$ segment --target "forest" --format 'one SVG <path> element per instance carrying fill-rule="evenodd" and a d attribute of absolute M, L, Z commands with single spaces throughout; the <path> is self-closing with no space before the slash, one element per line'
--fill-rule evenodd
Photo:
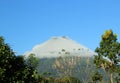
<path fill-rule="evenodd" d="M 97 46 L 95 50 L 96 54 L 94 57 L 84 57 L 72 56 L 74 57 L 69 56 L 69 53 L 62 57 L 48 59 L 46 58 L 42 59 L 38 58 L 35 57 L 35 54 L 30 54 L 27 58 L 23 55 L 16 55 L 15 53 L 8 43 L 6 43 L 3 36 L 0 36 L 0 83 L 120 83 L 120 43 L 117 38 L 119 36 L 115 33 L 110 29 L 111 30 L 106 30 L 101 36 L 101 40 L 98 47 Z"/>

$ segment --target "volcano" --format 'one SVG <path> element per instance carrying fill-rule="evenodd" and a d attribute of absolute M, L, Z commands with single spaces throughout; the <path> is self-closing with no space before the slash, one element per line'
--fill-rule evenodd
<path fill-rule="evenodd" d="M 88 48 L 80 44 L 73 40 L 68 37 L 64 36 L 60 36 L 58 37 L 52 37 L 43 43 L 38 45 L 34 46 L 32 50 L 25 53 L 25 55 L 26 57 L 32 53 L 35 54 L 36 57 L 39 58 L 39 63 L 37 67 L 37 69 L 39 73 L 50 72 L 52 76 L 56 78 L 56 77 L 73 76 L 79 78 L 84 83 L 86 79 L 87 80 L 90 79 L 90 74 L 91 76 L 94 70 L 95 72 L 95 69 L 93 63 L 93 56 L 96 54 Z"/>

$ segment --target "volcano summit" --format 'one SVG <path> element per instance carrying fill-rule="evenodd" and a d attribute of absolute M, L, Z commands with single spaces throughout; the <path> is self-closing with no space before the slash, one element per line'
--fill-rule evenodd
<path fill-rule="evenodd" d="M 65 36 L 61 36 L 63 37 L 53 37 L 48 40 L 45 42 L 41 44 L 34 46 L 32 50 L 25 53 L 25 55 L 28 55 L 32 53 L 36 55 L 36 57 L 42 58 L 46 58 L 57 57 L 61 56 L 65 54 L 69 54 L 71 56 L 76 56 L 89 57 L 93 56 L 95 53 L 93 52 L 88 48 L 84 46 L 69 38 Z"/>

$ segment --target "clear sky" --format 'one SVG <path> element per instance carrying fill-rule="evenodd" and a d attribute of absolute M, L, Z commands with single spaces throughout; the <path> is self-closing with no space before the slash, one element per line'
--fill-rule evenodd
<path fill-rule="evenodd" d="M 120 41 L 120 0 L 0 0 L 0 35 L 4 37 L 6 41 L 12 48 L 17 54 L 23 54 L 24 52 L 32 49 L 34 45 L 42 43 L 50 38 L 50 37 L 55 36 L 66 36 L 89 48 L 94 51 L 94 50 L 99 44 L 101 35 L 103 34 L 105 30 L 110 29 L 111 29 L 116 33 L 118 33 L 118 38 Z"/>

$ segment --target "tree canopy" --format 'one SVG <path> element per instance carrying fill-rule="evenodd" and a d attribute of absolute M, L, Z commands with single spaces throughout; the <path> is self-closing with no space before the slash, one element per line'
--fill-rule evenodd
<path fill-rule="evenodd" d="M 4 42 L 4 38 L 2 37 L 0 37 L 0 83 L 15 83 L 19 82 L 20 83 L 31 83 L 35 81 L 34 74 L 34 67 L 30 67 L 28 66 L 24 63 L 24 59 L 23 56 L 16 56 L 15 54 L 8 44 Z"/>
<path fill-rule="evenodd" d="M 95 53 L 96 51 L 98 55 L 95 56 L 94 61 L 95 64 L 97 68 L 101 68 L 105 70 L 105 71 L 109 73 L 110 83 L 115 83 L 113 82 L 117 80 L 119 81 L 120 79 L 117 78 L 120 78 L 119 72 L 120 72 L 118 69 L 120 69 L 120 44 L 117 40 L 117 35 L 112 32 L 114 31 L 110 30 L 106 30 L 104 34 L 102 35 L 99 47 L 96 48 Z M 113 76 L 114 73 L 114 78 Z"/>

